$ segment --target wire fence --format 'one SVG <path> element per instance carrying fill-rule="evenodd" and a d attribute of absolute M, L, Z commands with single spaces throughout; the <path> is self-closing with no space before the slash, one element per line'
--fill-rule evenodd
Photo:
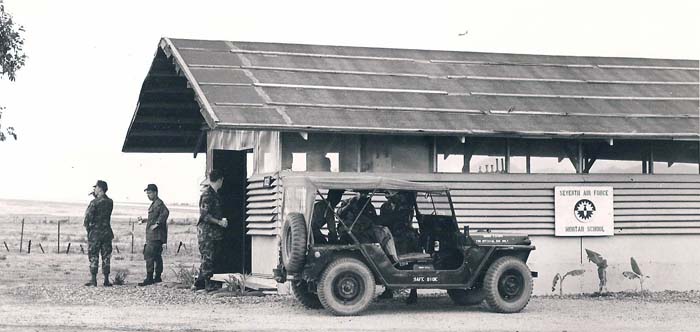
<path fill-rule="evenodd" d="M 78 226 L 71 222 L 70 218 L 52 219 L 44 218 L 43 223 L 39 220 L 33 219 L 34 231 L 27 231 L 26 227 L 29 223 L 28 218 L 22 218 L 10 224 L 19 226 L 19 239 L 8 232 L 4 239 L 0 238 L 2 245 L 0 252 L 4 251 L 8 253 L 15 252 L 22 254 L 87 254 L 87 233 L 82 229 L 82 225 Z M 191 227 L 195 226 L 197 220 L 188 218 L 179 220 L 173 219 L 168 220 L 168 228 L 186 226 L 184 234 L 165 243 L 162 255 L 171 255 L 192 254 L 195 249 L 196 229 L 192 235 Z M 119 254 L 142 254 L 146 246 L 145 233 L 140 236 L 135 226 L 139 223 L 137 218 L 128 218 L 127 232 L 120 232 L 121 236 L 115 236 L 113 243 L 113 251 Z M 55 242 L 49 238 L 52 238 L 46 234 L 55 232 Z M 55 222 L 55 230 L 46 231 Z M 124 225 L 120 225 L 117 229 L 123 231 Z M 70 225 L 71 229 L 66 231 L 66 225 Z M 127 236 L 125 244 L 123 235 Z M 41 232 L 37 232 L 37 228 L 41 228 Z M 83 236 L 78 232 L 85 232 Z M 55 249 L 49 248 L 55 245 Z"/>

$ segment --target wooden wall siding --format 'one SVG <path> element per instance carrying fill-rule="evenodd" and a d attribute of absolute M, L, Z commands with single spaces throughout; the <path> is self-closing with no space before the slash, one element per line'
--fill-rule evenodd
<path fill-rule="evenodd" d="M 523 232 L 533 235 L 554 235 L 554 186 L 610 186 L 614 187 L 614 202 L 615 234 L 700 234 L 700 175 L 649 175 L 595 174 L 591 175 L 561 174 L 545 174 L 539 175 L 513 174 L 372 174 L 421 182 L 440 183 L 450 187 L 456 212 L 460 226 L 469 225 L 471 229 L 490 229 L 494 231 L 506 231 Z M 249 234 L 260 235 L 277 235 L 277 213 L 281 207 L 281 201 L 273 197 L 282 185 L 276 181 L 274 189 L 262 190 L 262 177 L 249 179 L 249 196 L 248 200 L 249 218 Z M 377 210 L 383 201 L 383 197 L 378 197 L 374 203 Z M 305 172 L 310 175 L 321 175 L 325 173 Z M 344 173 L 350 176 L 357 173 Z"/>
<path fill-rule="evenodd" d="M 278 187 L 278 181 L 273 181 L 271 188 L 263 188 L 263 183 L 264 175 L 254 175 L 248 179 L 247 190 L 247 203 L 246 208 L 247 216 L 246 220 L 247 224 L 247 234 L 257 236 L 276 236 L 278 233 L 278 212 L 281 208 L 281 196 L 280 191 L 281 187 Z"/>

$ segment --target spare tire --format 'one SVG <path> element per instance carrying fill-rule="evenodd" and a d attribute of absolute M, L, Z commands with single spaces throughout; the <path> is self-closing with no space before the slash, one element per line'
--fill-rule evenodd
<path fill-rule="evenodd" d="M 286 217 L 282 231 L 281 246 L 281 253 L 282 261 L 287 271 L 293 273 L 301 271 L 304 266 L 307 242 L 306 223 L 303 214 L 299 213 L 289 213 Z"/>

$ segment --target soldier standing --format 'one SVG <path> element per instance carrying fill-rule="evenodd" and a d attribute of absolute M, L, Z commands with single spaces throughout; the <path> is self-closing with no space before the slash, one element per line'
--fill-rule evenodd
<path fill-rule="evenodd" d="M 148 184 L 145 190 L 148 198 L 152 202 L 148 210 L 148 217 L 146 225 L 146 245 L 144 249 L 144 259 L 146 262 L 146 277 L 143 282 L 137 284 L 140 286 L 147 286 L 156 283 L 162 282 L 161 275 L 163 271 L 163 265 L 162 252 L 163 244 L 167 242 L 167 221 L 169 214 L 169 210 L 158 195 L 158 187 L 154 184 Z M 138 219 L 141 224 L 142 220 L 140 216 Z"/>
<path fill-rule="evenodd" d="M 194 289 L 200 289 L 201 281 L 204 280 L 204 288 L 208 291 L 213 290 L 213 285 L 209 279 L 213 276 L 214 266 L 214 262 L 219 260 L 225 228 L 227 227 L 228 221 L 222 216 L 222 212 L 218 190 L 223 186 L 223 174 L 217 170 L 212 170 L 208 176 L 209 183 L 201 194 L 199 203 L 200 215 L 198 222 L 198 239 L 201 261 L 199 275 L 195 284 Z"/>
<path fill-rule="evenodd" d="M 103 285 L 107 287 L 112 286 L 109 280 L 110 268 L 110 262 L 112 250 L 112 239 L 114 238 L 110 223 L 113 206 L 113 201 L 106 194 L 108 187 L 106 181 L 98 180 L 91 194 L 95 197 L 90 203 L 86 211 L 84 222 L 84 226 L 87 232 L 88 246 L 88 255 L 90 266 L 91 280 L 84 285 L 87 286 L 97 286 L 96 277 L 98 270 L 100 255 L 102 259 L 102 270 L 104 277 L 104 281 Z"/>

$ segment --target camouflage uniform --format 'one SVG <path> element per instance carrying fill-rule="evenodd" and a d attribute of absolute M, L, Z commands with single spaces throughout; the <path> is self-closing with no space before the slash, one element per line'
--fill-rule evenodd
<path fill-rule="evenodd" d="M 419 234 L 412 226 L 414 214 L 414 205 L 415 199 L 413 193 L 405 192 L 399 192 L 388 199 L 380 208 L 380 216 L 381 224 L 389 228 L 393 236 L 396 243 L 397 253 L 402 254 L 421 251 L 420 245 Z"/>
<path fill-rule="evenodd" d="M 338 210 L 338 215 L 344 222 L 347 228 L 341 224 L 339 227 L 341 236 L 341 242 L 346 243 L 353 243 L 347 231 L 351 228 L 352 233 L 360 243 L 379 243 L 392 260 L 398 261 L 398 256 L 393 238 L 387 227 L 377 224 L 378 220 L 376 210 L 371 202 L 367 203 L 367 197 L 353 197 L 348 200 L 342 202 Z M 363 213 L 357 217 L 361 210 Z"/>
<path fill-rule="evenodd" d="M 344 243 L 352 243 L 352 241 L 347 233 L 350 228 L 354 236 L 362 243 L 370 243 L 375 242 L 372 230 L 377 216 L 375 209 L 371 202 L 367 203 L 367 197 L 357 196 L 342 201 L 338 209 L 338 216 L 344 222 L 339 224 L 339 232 Z M 358 215 L 364 206 L 365 208 L 358 219 Z M 366 202 L 367 206 L 365 207 Z"/>
<path fill-rule="evenodd" d="M 110 271 L 110 262 L 112 251 L 112 241 L 114 237 L 110 223 L 113 206 L 113 201 L 105 195 L 102 197 L 96 197 L 90 203 L 86 211 L 84 222 L 88 237 L 88 256 L 90 264 L 90 271 L 92 275 L 97 275 L 100 255 L 102 258 L 102 271 L 105 276 L 109 275 Z"/>
<path fill-rule="evenodd" d="M 319 201 L 314 204 L 311 225 L 314 239 L 314 243 L 318 244 L 333 243 L 337 242 L 337 234 L 335 224 L 334 212 L 327 201 Z M 321 229 L 324 225 L 328 225 L 328 239 L 322 234 Z"/>
<path fill-rule="evenodd" d="M 208 222 L 207 217 L 209 216 L 216 219 L 223 219 L 219 195 L 214 189 L 209 186 L 201 195 L 199 203 L 200 213 L 200 217 L 198 223 L 198 238 L 201 262 L 198 280 L 207 280 L 214 274 L 214 262 L 220 257 L 221 245 L 224 235 L 224 228 L 219 225 Z"/>
<path fill-rule="evenodd" d="M 169 214 L 168 209 L 160 198 L 156 197 L 151 204 L 148 211 L 148 218 L 146 226 L 146 246 L 144 250 L 144 259 L 146 262 L 147 275 L 151 276 L 155 271 L 156 279 L 160 279 L 161 273 L 163 272 L 162 245 L 167 242 L 167 221 Z M 154 230 L 150 227 L 154 225 L 158 225 Z"/>

